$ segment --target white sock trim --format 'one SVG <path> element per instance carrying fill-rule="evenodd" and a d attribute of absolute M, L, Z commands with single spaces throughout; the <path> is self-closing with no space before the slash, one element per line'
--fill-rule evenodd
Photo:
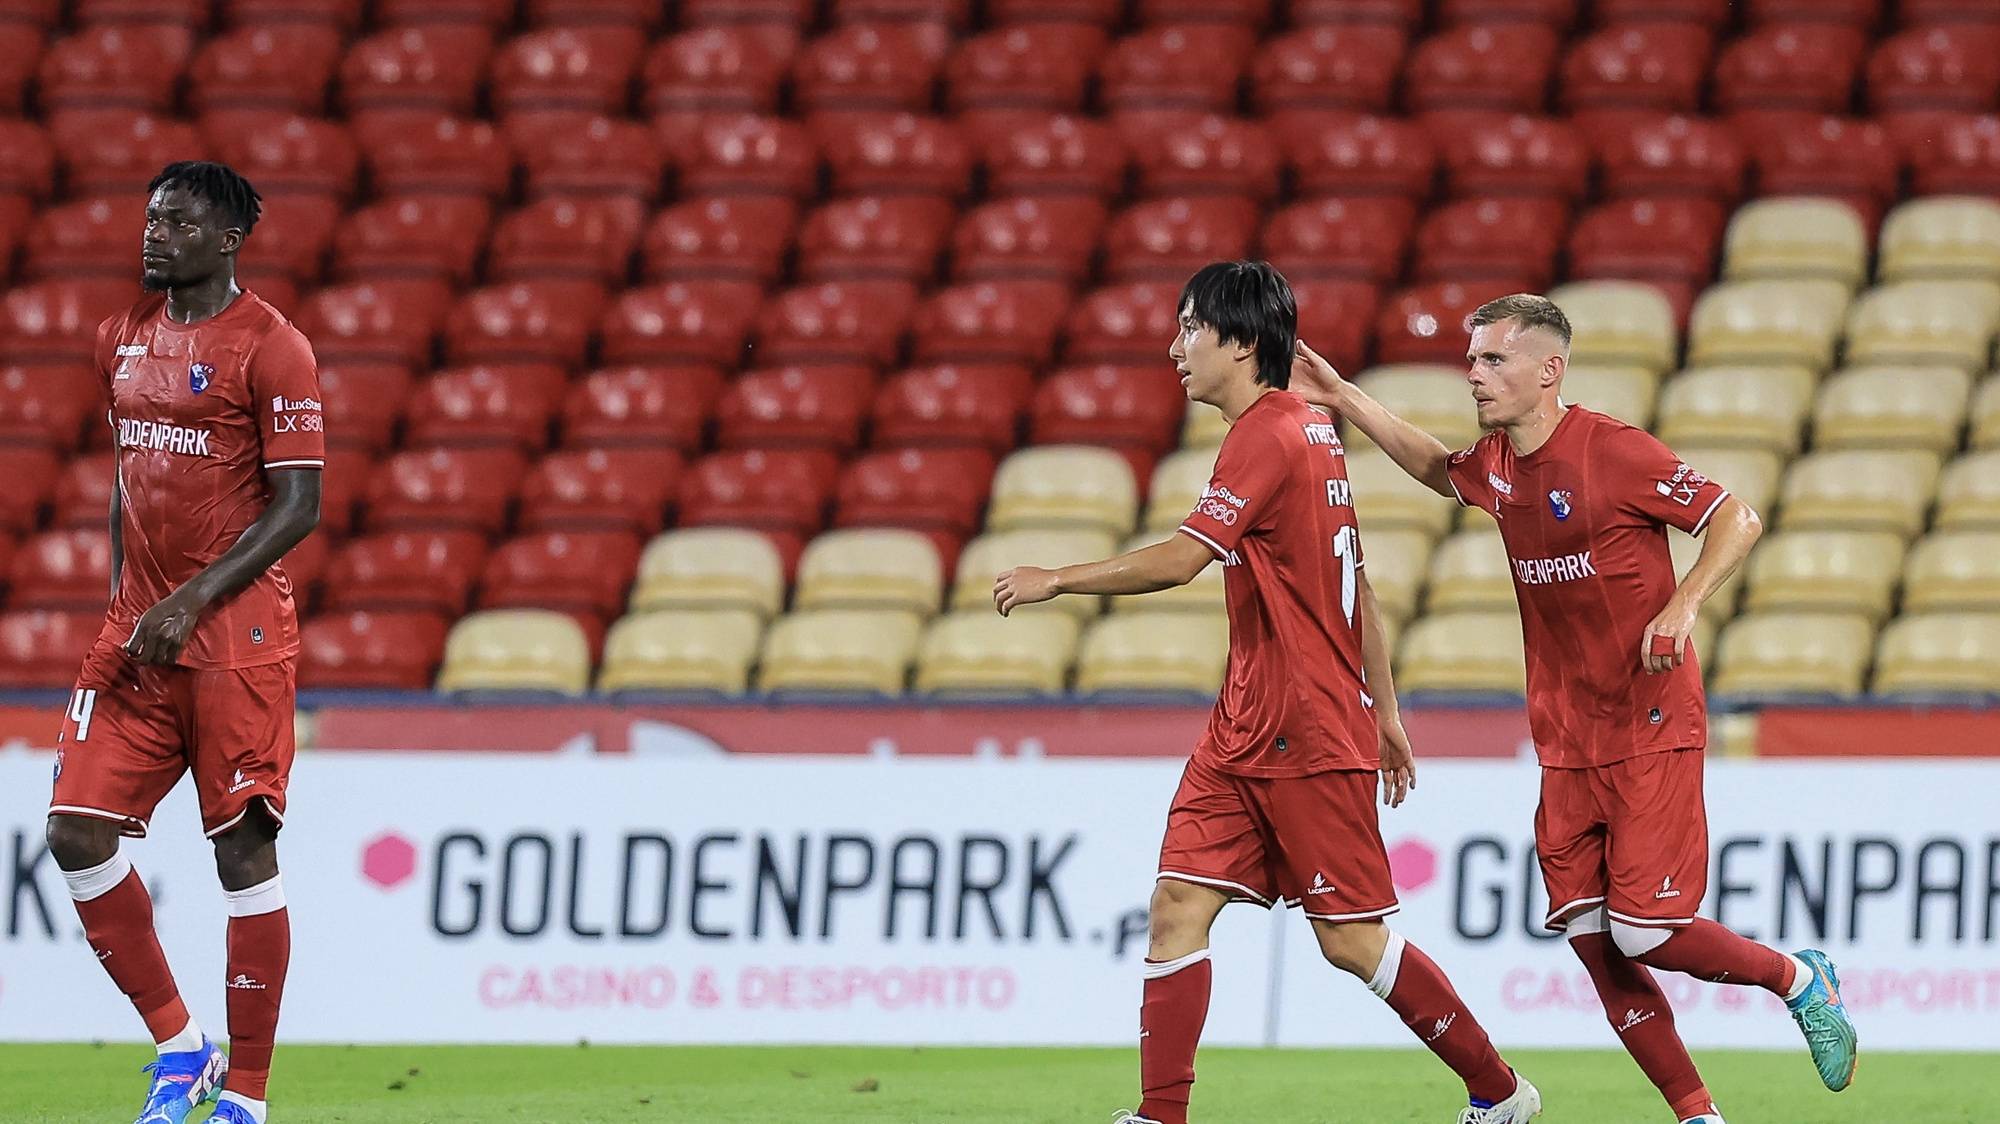
<path fill-rule="evenodd" d="M 1579 912 L 1569 919 L 1565 932 L 1566 937 L 1573 940 L 1578 937 L 1595 933 L 1609 933 L 1609 921 L 1605 908 L 1600 905 Z"/>
<path fill-rule="evenodd" d="M 1390 929 L 1388 940 L 1377 968 L 1367 984 L 1370 990 L 1380 998 L 1387 1000 L 1394 988 L 1407 942 L 1400 933 Z"/>
<path fill-rule="evenodd" d="M 120 849 L 112 858 L 98 865 L 77 871 L 61 871 L 72 899 L 80 903 L 93 900 L 109 892 L 122 882 L 133 869 L 131 862 Z"/>
<path fill-rule="evenodd" d="M 202 1032 L 191 1016 L 188 1022 L 178 1033 L 167 1039 L 156 1043 L 157 1052 L 161 1055 L 191 1052 L 200 1048 L 203 1040 Z"/>
<path fill-rule="evenodd" d="M 1204 948 L 1173 960 L 1158 962 L 1148 960 L 1144 963 L 1143 976 L 1148 980 L 1163 978 L 1174 974 L 1195 964 L 1209 959 L 1210 949 Z"/>
<path fill-rule="evenodd" d="M 1614 916 L 1610 919 L 1609 928 L 1614 943 L 1621 953 L 1629 958 L 1641 957 L 1654 950 L 1667 941 L 1674 934 L 1668 929 L 1634 925 L 1620 920 Z"/>
<path fill-rule="evenodd" d="M 268 1110 L 266 1102 L 262 1100 L 255 1100 L 238 1093 L 224 1091 L 218 1099 L 222 1102 L 233 1103 L 241 1107 L 253 1117 L 257 1124 L 265 1124 Z"/>
<path fill-rule="evenodd" d="M 265 914 L 284 909 L 286 905 L 280 875 L 275 875 L 270 880 L 242 890 L 224 892 L 228 917 L 245 917 Z"/>
<path fill-rule="evenodd" d="M 1798 956 L 1787 954 L 1787 959 L 1791 961 L 1795 968 L 1795 975 L 1790 987 L 1783 993 L 1783 998 L 1788 1001 L 1797 999 L 1810 985 L 1814 977 L 1814 970 Z"/>

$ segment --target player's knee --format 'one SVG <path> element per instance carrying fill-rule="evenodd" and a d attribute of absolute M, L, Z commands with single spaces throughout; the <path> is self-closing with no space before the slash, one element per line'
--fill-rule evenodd
<path fill-rule="evenodd" d="M 1628 958 L 1640 959 L 1660 946 L 1671 936 L 1671 931 L 1664 928 L 1633 925 L 1616 919 L 1610 919 L 1609 928 L 1614 944 Z"/>
<path fill-rule="evenodd" d="M 1323 956 L 1334 967 L 1366 980 L 1375 973 L 1388 939 L 1387 925 L 1378 920 L 1336 923 L 1315 922 L 1314 927 Z"/>
<path fill-rule="evenodd" d="M 66 814 L 48 816 L 45 834 L 48 847 L 58 866 L 65 870 L 82 870 L 101 865 L 116 855 L 119 837 L 116 825 L 106 821 Z"/>
<path fill-rule="evenodd" d="M 274 827 L 266 817 L 254 810 L 237 825 L 216 835 L 213 840 L 218 877 L 225 887 L 240 889 L 264 883 L 278 874 Z"/>
<path fill-rule="evenodd" d="M 1149 906 L 1149 935 L 1153 959 L 1178 956 L 1205 944 L 1209 928 L 1219 908 L 1214 893 L 1189 884 L 1164 879 L 1156 882 Z"/>

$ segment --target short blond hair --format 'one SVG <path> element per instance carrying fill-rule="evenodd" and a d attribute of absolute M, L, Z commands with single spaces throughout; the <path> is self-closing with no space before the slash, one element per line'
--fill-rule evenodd
<path fill-rule="evenodd" d="M 1467 322 L 1469 328 L 1488 326 L 1509 320 L 1517 321 L 1522 329 L 1542 328 L 1557 336 L 1566 350 L 1570 346 L 1572 335 L 1571 325 L 1563 311 L 1547 297 L 1535 294 L 1519 293 L 1499 298 L 1482 305 L 1472 313 Z"/>

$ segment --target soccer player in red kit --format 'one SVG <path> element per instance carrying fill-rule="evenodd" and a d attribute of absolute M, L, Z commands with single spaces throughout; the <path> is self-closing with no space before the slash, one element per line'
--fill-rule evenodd
<path fill-rule="evenodd" d="M 235 282 L 235 257 L 261 211 L 258 194 L 225 165 L 184 161 L 166 166 L 149 187 L 142 246 L 143 299 L 99 326 L 94 363 L 108 397 L 118 456 L 111 503 L 112 593 L 104 629 L 85 659 L 61 727 L 47 837 L 97 958 L 143 1019 L 160 1053 L 140 1124 L 179 1124 L 197 1104 L 220 1097 L 213 1122 L 265 1124 L 265 1090 L 291 942 L 275 847 L 294 750 L 294 670 L 299 641 L 291 586 L 278 560 L 315 528 L 319 510 L 324 441 L 316 364 L 308 342 L 286 318 Z M 120 848 L 120 835 L 145 836 L 157 802 L 190 771 L 228 909 L 226 992 L 230 1053 L 226 1058 L 189 1014 L 158 942 L 148 890 Z"/>
<path fill-rule="evenodd" d="M 1534 832 L 1551 905 L 1547 927 L 1566 932 L 1627 1049 L 1684 1123 L 1720 1124 L 1721 1118 L 1678 1036 L 1666 998 L 1644 965 L 1710 980 L 1762 987 L 1787 1000 L 1828 1089 L 1845 1089 L 1855 1066 L 1855 1033 L 1840 1000 L 1833 963 L 1813 949 L 1789 957 L 1697 915 L 1707 883 L 1708 851 L 1702 777 L 1707 718 L 1698 661 L 1688 641 L 1702 604 L 1741 563 L 1762 531 L 1757 514 L 1641 429 L 1559 398 L 1572 330 L 1561 309 L 1544 297 L 1521 294 L 1487 303 L 1471 316 L 1468 381 L 1484 436 L 1456 454 L 1349 383 L 1301 341 L 1294 373 L 1308 398 L 1343 415 L 1416 479 L 1496 518 L 1511 565 L 1523 625 L 1529 724 L 1543 771 Z M 1699 558 L 1676 584 L 1666 535 L 1669 528 L 1704 538 Z"/>
<path fill-rule="evenodd" d="M 1113 559 L 1051 570 L 1023 566 L 999 574 L 994 593 L 1001 614 L 1061 595 L 1141 594 L 1187 583 L 1214 560 L 1222 562 L 1231 641 L 1225 683 L 1171 805 L 1151 904 L 1140 1039 L 1143 1102 L 1119 1124 L 1187 1124 L 1196 1050 L 1210 995 L 1209 932 L 1219 911 L 1230 902 L 1302 904 L 1326 959 L 1363 980 L 1466 1085 L 1470 1101 L 1460 1124 L 1522 1124 L 1541 1110 L 1540 1094 L 1503 1061 L 1439 967 L 1382 921 L 1398 907 L 1373 801 L 1378 773 L 1385 803 L 1400 804 L 1414 780 L 1414 762 L 1398 713 L 1380 614 L 1367 579 L 1340 439 L 1331 420 L 1288 390 L 1297 322 L 1294 298 L 1284 278 L 1265 262 L 1209 264 L 1188 282 L 1180 300 L 1180 329 L 1169 351 L 1189 398 L 1217 406 L 1232 423 L 1204 494 L 1174 537 Z"/>

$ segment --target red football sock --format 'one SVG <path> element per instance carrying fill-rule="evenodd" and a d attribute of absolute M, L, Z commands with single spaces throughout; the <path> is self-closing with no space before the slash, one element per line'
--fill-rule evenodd
<path fill-rule="evenodd" d="M 1745 937 L 1712 920 L 1697 917 L 1685 925 L 1675 927 L 1671 937 L 1636 959 L 1653 968 L 1685 973 L 1710 982 L 1754 985 L 1783 996 L 1792 981 L 1794 962 L 1783 953 Z"/>
<path fill-rule="evenodd" d="M 132 1002 L 156 1042 L 165 1042 L 188 1026 L 191 1017 L 181 998 L 156 933 L 151 898 L 142 881 L 122 854 L 99 866 L 85 871 L 65 872 L 88 942 L 112 980 Z"/>
<path fill-rule="evenodd" d="M 1420 949 L 1392 931 L 1380 965 L 1368 986 L 1383 998 L 1418 1038 L 1465 1082 L 1469 1096 L 1491 1102 L 1503 1100 L 1514 1093 L 1517 1082 L 1512 1069 L 1505 1063 L 1441 969 Z"/>
<path fill-rule="evenodd" d="M 1212 968 L 1207 948 L 1166 963 L 1146 960 L 1142 1008 L 1140 1049 L 1143 1098 L 1138 1114 L 1166 1124 L 1187 1124 L 1191 1089 L 1195 1078 L 1194 1059 L 1210 1001 Z"/>
<path fill-rule="evenodd" d="M 230 913 L 227 935 L 227 1009 L 230 1040 L 230 1068 L 226 1083 L 227 1091 L 256 1100 L 265 1099 L 282 993 L 290 951 L 289 919 L 278 877 L 254 887 L 225 893 Z"/>
<path fill-rule="evenodd" d="M 1679 1120 L 1711 1110 L 1712 1100 L 1676 1029 L 1669 1001 L 1645 967 L 1619 952 L 1608 933 L 1594 932 L 1572 937 L 1569 943 L 1587 970 L 1605 1008 L 1610 1024 L 1631 1056 L 1666 1099 Z"/>

